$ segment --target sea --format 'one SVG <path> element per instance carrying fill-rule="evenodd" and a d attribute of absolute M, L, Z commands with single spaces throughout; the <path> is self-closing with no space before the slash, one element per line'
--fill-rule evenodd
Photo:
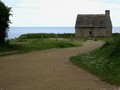
<path fill-rule="evenodd" d="M 53 33 L 57 34 L 61 33 L 59 34 L 66 33 L 75 33 L 75 28 L 73 27 L 10 27 L 8 33 L 8 38 L 11 39 L 16 38 L 23 34 L 36 33 Z M 113 33 L 120 33 L 120 27 L 113 27 Z"/>

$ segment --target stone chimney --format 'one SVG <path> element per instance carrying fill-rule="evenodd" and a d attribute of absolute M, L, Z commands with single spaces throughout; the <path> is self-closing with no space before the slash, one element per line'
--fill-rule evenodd
<path fill-rule="evenodd" d="M 105 10 L 105 12 L 106 16 L 110 16 L 110 10 Z"/>

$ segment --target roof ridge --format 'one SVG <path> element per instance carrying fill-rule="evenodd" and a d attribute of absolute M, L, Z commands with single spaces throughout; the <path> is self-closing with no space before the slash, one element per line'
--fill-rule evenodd
<path fill-rule="evenodd" d="M 78 16 L 81 15 L 87 16 L 88 15 L 95 15 L 93 16 L 97 15 L 96 16 L 100 15 L 107 16 L 104 14 L 78 14 Z"/>

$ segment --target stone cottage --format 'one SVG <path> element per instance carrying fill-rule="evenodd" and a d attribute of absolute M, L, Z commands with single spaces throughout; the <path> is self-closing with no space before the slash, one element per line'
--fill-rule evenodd
<path fill-rule="evenodd" d="M 101 36 L 111 36 L 112 34 L 112 25 L 110 17 L 110 12 L 111 11 L 107 10 L 106 9 L 105 14 L 78 14 L 77 17 L 75 28 L 75 36 L 77 37 L 81 37 L 94 36 L 92 37 Z"/>

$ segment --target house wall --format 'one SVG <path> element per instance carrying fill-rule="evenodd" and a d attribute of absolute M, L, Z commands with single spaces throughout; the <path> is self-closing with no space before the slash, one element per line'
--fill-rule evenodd
<path fill-rule="evenodd" d="M 111 30 L 109 30 L 106 28 L 75 28 L 75 35 L 76 37 L 80 37 L 93 36 L 111 36 Z M 91 33 L 90 34 L 90 32 L 91 32 Z"/>

